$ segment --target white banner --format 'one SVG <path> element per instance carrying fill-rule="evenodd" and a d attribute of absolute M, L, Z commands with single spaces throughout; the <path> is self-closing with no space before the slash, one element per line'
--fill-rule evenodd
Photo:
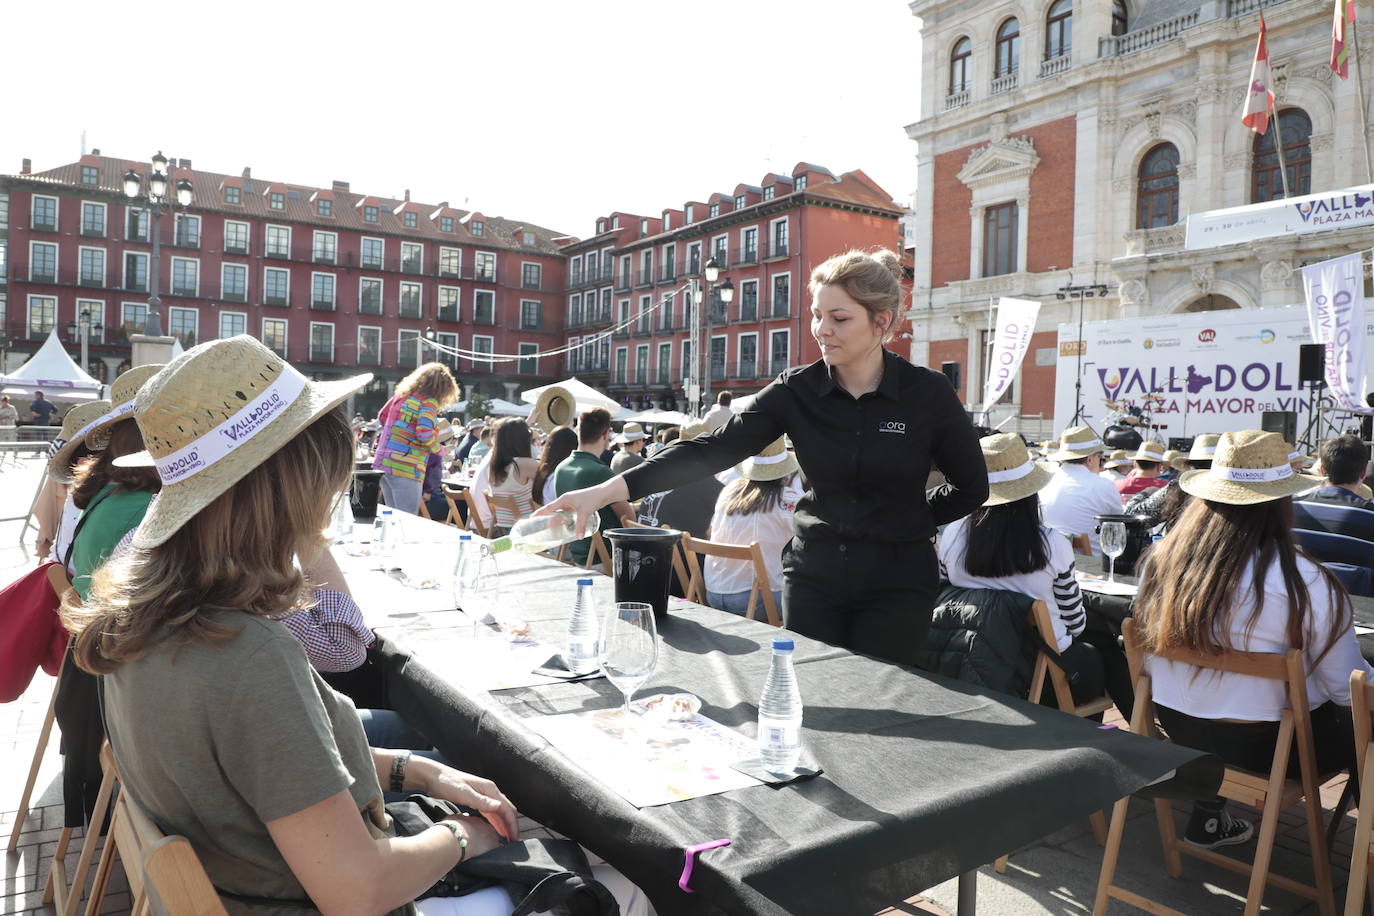
<path fill-rule="evenodd" d="M 1040 305 L 1038 301 L 1004 297 L 1000 297 L 998 305 L 996 329 L 985 389 L 986 397 L 983 407 L 984 413 L 1001 398 L 1013 381 L 1028 349 L 1035 327 Z"/>
<path fill-rule="evenodd" d="M 1257 239 L 1363 226 L 1374 224 L 1374 184 L 1193 214 L 1187 216 L 1185 249 L 1192 250 L 1248 242 Z"/>
<path fill-rule="evenodd" d="M 1363 253 L 1359 252 L 1300 268 L 1306 301 L 1312 341 L 1325 346 L 1325 378 L 1332 397 L 1341 407 L 1355 408 L 1364 406 L 1363 393 L 1365 334 L 1365 315 L 1363 289 Z"/>

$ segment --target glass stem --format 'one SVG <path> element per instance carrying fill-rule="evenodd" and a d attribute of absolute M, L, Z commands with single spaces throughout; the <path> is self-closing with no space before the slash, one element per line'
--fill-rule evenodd
<path fill-rule="evenodd" d="M 1114 572 L 1115 556 L 1111 555 L 1109 558 L 1109 583 L 1115 583 Z"/>

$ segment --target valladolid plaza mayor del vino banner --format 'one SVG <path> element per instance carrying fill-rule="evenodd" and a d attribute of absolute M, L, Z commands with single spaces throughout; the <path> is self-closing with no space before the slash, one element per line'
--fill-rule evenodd
<path fill-rule="evenodd" d="M 1164 424 L 1163 439 L 1260 427 L 1264 411 L 1297 411 L 1303 424 L 1307 420 L 1308 389 L 1299 382 L 1299 345 L 1313 342 L 1304 305 L 1280 308 L 1225 310 L 1084 323 L 1081 350 L 1083 417 L 1098 430 L 1113 411 L 1103 401 L 1131 402 L 1144 408 L 1147 394 L 1161 399 L 1150 404 L 1153 422 Z M 1079 360 L 1078 324 L 1059 325 L 1055 402 L 1056 430 L 1074 415 L 1075 405 L 1074 379 Z M 1365 322 L 1366 351 L 1374 355 L 1374 327 Z M 1335 406 L 1328 390 L 1322 404 Z"/>

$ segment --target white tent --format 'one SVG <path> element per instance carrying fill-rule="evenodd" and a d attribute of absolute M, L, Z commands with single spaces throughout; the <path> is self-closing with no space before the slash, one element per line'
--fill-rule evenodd
<path fill-rule="evenodd" d="M 520 395 L 522 401 L 531 405 L 535 404 L 546 389 L 554 385 L 565 388 L 574 398 L 578 411 L 601 407 L 606 409 L 615 416 L 624 410 L 620 403 L 579 380 L 575 376 L 566 380 L 524 391 Z"/>
<path fill-rule="evenodd" d="M 38 351 L 12 374 L 0 377 L 0 393 L 17 396 L 32 396 L 40 390 L 52 401 L 94 401 L 100 398 L 102 384 L 82 370 L 67 354 L 58 339 L 55 328 Z"/>
<path fill-rule="evenodd" d="M 692 418 L 687 414 L 675 411 L 659 410 L 648 410 L 630 414 L 622 419 L 657 425 L 669 425 L 684 426 L 692 422 Z"/>
<path fill-rule="evenodd" d="M 532 405 L 516 404 L 501 398 L 492 398 L 489 402 L 488 413 L 493 416 L 510 416 L 527 417 L 533 409 Z M 468 402 L 466 399 L 450 405 L 440 412 L 466 412 Z"/>

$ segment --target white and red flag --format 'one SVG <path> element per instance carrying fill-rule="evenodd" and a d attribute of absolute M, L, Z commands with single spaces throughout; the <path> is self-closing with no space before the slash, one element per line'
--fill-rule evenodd
<path fill-rule="evenodd" d="M 1348 25 L 1356 22 L 1355 0 L 1335 0 L 1333 18 L 1330 69 L 1343 80 L 1349 78 L 1349 34 Z"/>
<path fill-rule="evenodd" d="M 1262 135 L 1266 134 L 1274 107 L 1275 98 L 1272 88 L 1273 82 L 1266 40 L 1266 28 L 1262 13 L 1259 20 L 1259 33 L 1256 52 L 1251 72 L 1248 91 L 1242 115 L 1242 122 L 1256 133 Z"/>

